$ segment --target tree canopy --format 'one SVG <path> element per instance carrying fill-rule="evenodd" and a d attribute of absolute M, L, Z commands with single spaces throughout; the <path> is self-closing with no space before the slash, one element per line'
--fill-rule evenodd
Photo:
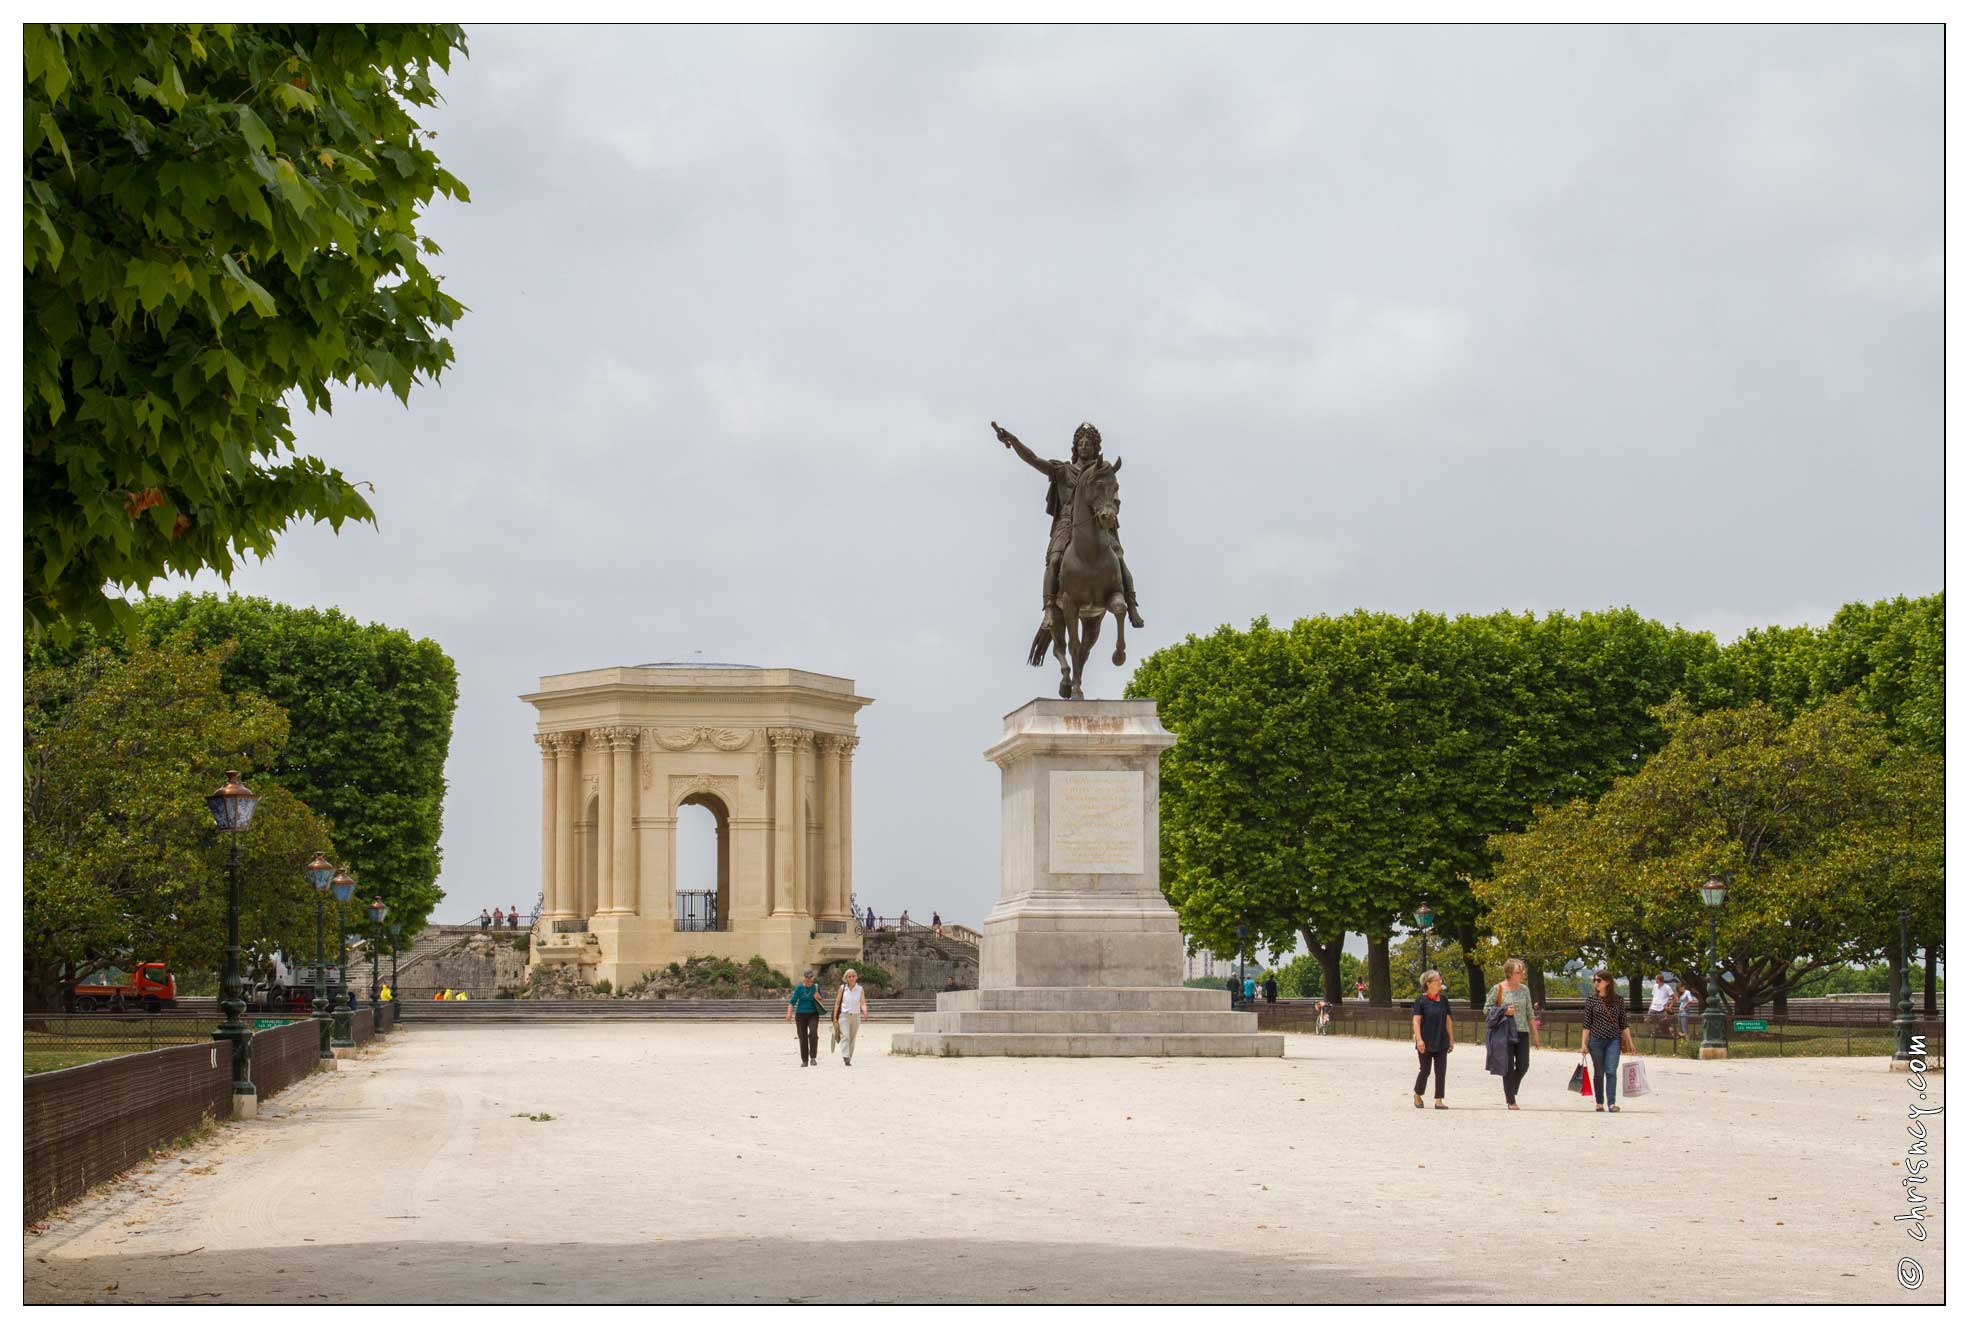
<path fill-rule="evenodd" d="M 181 635 L 203 647 L 231 644 L 221 671 L 227 691 L 263 695 L 284 709 L 290 726 L 286 740 L 262 768 L 327 819 L 365 898 L 380 893 L 408 937 L 421 930 L 438 902 L 445 773 L 458 687 L 455 665 L 437 643 L 382 624 L 359 624 L 338 611 L 287 606 L 259 598 L 207 595 L 145 600 L 139 607 L 142 624 L 152 636 Z"/>
<path fill-rule="evenodd" d="M 180 970 L 215 970 L 224 940 L 225 848 L 203 800 L 237 767 L 261 798 L 255 817 L 240 839 L 244 908 L 242 933 L 252 964 L 281 948 L 291 955 L 312 955 L 314 899 L 300 871 L 315 851 L 335 851 L 327 824 L 265 771 L 289 737 L 286 716 L 263 696 L 228 694 L 219 683 L 225 652 L 177 641 L 138 642 L 123 656 L 96 647 L 64 663 L 32 665 L 25 674 L 23 970 L 27 1010 L 56 1009 L 66 985 L 98 967 L 162 959 Z"/>
<path fill-rule="evenodd" d="M 401 399 L 453 360 L 442 332 L 463 312 L 427 264 L 439 247 L 418 229 L 420 214 L 436 195 L 465 201 L 467 189 L 440 165 L 412 111 L 438 101 L 431 73 L 465 50 L 462 30 L 448 25 L 29 24 L 25 28 L 25 498 L 24 597 L 30 629 L 65 634 L 78 622 L 103 627 L 126 609 L 114 588 L 146 588 L 157 576 L 210 569 L 229 576 L 237 555 L 266 555 L 291 520 L 372 521 L 371 506 L 342 472 L 298 450 L 287 399 L 327 412 L 334 385 L 386 386 Z"/>
<path fill-rule="evenodd" d="M 1636 772 L 1617 779 L 1596 802 L 1580 797 L 1540 811 L 1526 831 L 1496 837 L 1497 868 L 1475 888 L 1492 928 L 1505 943 L 1542 955 L 1579 955 L 1623 973 L 1671 971 L 1702 992 L 1709 917 L 1695 886 L 1714 875 L 1728 886 L 1727 902 L 1716 918 L 1727 971 L 1722 990 L 1746 1013 L 1818 970 L 1867 957 L 1888 943 L 1903 900 L 1915 910 L 1918 935 L 1939 935 L 1943 878 L 1941 759 L 1914 746 L 1889 742 L 1886 723 L 1843 694 L 1790 716 L 1761 702 L 1699 714 L 1680 699 L 1660 710 L 1669 741 Z"/>
<path fill-rule="evenodd" d="M 1322 960 L 1330 996 L 1338 997 L 1341 942 L 1348 931 L 1383 938 L 1425 898 L 1436 907 L 1440 935 L 1475 935 L 1481 912 L 1467 885 L 1491 867 L 1490 835 L 1523 825 L 1539 803 L 1599 790 L 1618 774 L 1635 768 L 1661 740 L 1651 709 L 1681 690 L 1709 694 L 1718 651 L 1709 635 L 1669 629 L 1624 609 L 1595 615 L 1397 616 L 1365 612 L 1304 619 L 1281 631 L 1260 618 L 1244 633 L 1228 627 L 1159 651 L 1141 663 L 1128 694 L 1156 697 L 1163 721 L 1181 740 L 1162 760 L 1163 878 L 1186 932 L 1219 953 L 1232 951 L 1241 921 L 1268 950 L 1290 950 L 1296 935 Z"/>

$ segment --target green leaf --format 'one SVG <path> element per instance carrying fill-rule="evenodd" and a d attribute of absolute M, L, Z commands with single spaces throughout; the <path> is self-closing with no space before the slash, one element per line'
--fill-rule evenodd
<path fill-rule="evenodd" d="M 256 312 L 263 317 L 272 317 L 276 312 L 276 307 L 272 296 L 267 290 L 247 274 L 231 254 L 222 255 L 222 264 L 229 278 L 240 287 Z"/>
<path fill-rule="evenodd" d="M 237 107 L 237 119 L 239 128 L 248 146 L 255 151 L 271 156 L 276 148 L 273 135 L 255 111 L 243 103 Z"/>

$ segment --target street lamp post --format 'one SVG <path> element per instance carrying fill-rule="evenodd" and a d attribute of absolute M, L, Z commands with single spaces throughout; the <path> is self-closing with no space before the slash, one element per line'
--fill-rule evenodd
<path fill-rule="evenodd" d="M 325 1063 L 332 1063 L 331 1028 L 329 1017 L 330 1003 L 326 982 L 324 940 L 324 898 L 328 893 L 336 870 L 319 851 L 305 870 L 305 875 L 316 894 L 316 941 L 312 1009 L 319 1031 L 319 1059 Z"/>
<path fill-rule="evenodd" d="M 1430 968 L 1428 954 L 1428 936 L 1435 917 L 1432 907 L 1425 901 L 1416 910 L 1414 917 L 1419 929 L 1422 955 L 1422 969 L 1425 973 Z"/>
<path fill-rule="evenodd" d="M 331 882 L 331 889 L 336 905 L 335 915 L 338 944 L 338 961 L 335 983 L 331 991 L 332 1046 L 338 1048 L 353 1048 L 351 1013 L 348 996 L 346 965 L 346 927 L 342 908 L 352 897 L 356 882 L 346 869 L 338 870 Z"/>
<path fill-rule="evenodd" d="M 1913 1042 L 1915 1025 L 1911 986 L 1911 966 L 1908 942 L 1908 911 L 1904 906 L 1899 912 L 1899 986 L 1896 1016 L 1894 1021 L 1895 1047 L 1892 1068 L 1896 1070 L 1909 1070 L 1915 1057 Z"/>
<path fill-rule="evenodd" d="M 1726 1059 L 1728 1055 L 1727 1015 L 1722 1003 L 1721 983 L 1722 969 L 1717 929 L 1717 918 L 1726 898 L 1726 887 L 1720 879 L 1712 877 L 1700 889 L 1701 898 L 1709 913 L 1711 940 L 1711 966 L 1708 998 L 1703 1014 L 1703 1039 L 1699 1052 L 1700 1059 Z"/>
<path fill-rule="evenodd" d="M 372 898 L 367 910 L 372 926 L 370 942 L 371 968 L 370 1001 L 373 1010 L 380 1005 L 380 964 L 382 945 L 382 924 L 388 908 L 378 895 Z"/>
<path fill-rule="evenodd" d="M 392 973 L 390 981 L 392 1016 L 393 1026 L 400 1018 L 400 988 L 398 982 L 398 945 L 401 928 L 400 922 L 392 921 L 387 926 L 390 942 Z"/>
<path fill-rule="evenodd" d="M 238 835 L 250 823 L 259 797 L 239 781 L 239 771 L 228 771 L 226 784 L 207 798 L 207 805 L 219 829 L 228 835 L 227 943 L 221 988 L 224 1023 L 213 1034 L 214 1039 L 232 1043 L 232 1116 L 236 1119 L 256 1116 L 257 1094 L 250 1077 L 250 1034 L 242 1019 L 245 1008 L 240 939 L 241 892 Z"/>
<path fill-rule="evenodd" d="M 1238 992 L 1234 1006 L 1242 1002 L 1244 998 L 1244 992 L 1246 961 L 1246 945 L 1247 927 L 1241 923 L 1237 929 L 1239 948 Z"/>

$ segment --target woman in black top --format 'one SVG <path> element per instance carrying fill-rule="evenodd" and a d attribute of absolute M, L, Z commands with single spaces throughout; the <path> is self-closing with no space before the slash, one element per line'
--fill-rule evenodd
<path fill-rule="evenodd" d="M 1593 990 L 1584 1003 L 1585 1022 L 1582 1031 L 1581 1053 L 1589 1059 L 1597 1111 L 1620 1111 L 1615 1101 L 1619 1059 L 1623 1048 L 1631 1053 L 1633 1048 L 1625 1007 L 1614 988 L 1614 980 L 1607 970 L 1599 970 L 1593 977 Z"/>
<path fill-rule="evenodd" d="M 1439 971 L 1431 970 L 1422 975 L 1423 991 L 1413 1005 L 1412 1024 L 1419 1065 L 1413 1091 L 1414 1107 L 1423 1108 L 1423 1091 L 1432 1068 L 1435 1082 L 1435 1108 L 1445 1110 L 1444 1093 L 1447 1055 L 1454 1045 L 1453 1026 L 1450 1002 L 1442 991 L 1442 979 Z"/>

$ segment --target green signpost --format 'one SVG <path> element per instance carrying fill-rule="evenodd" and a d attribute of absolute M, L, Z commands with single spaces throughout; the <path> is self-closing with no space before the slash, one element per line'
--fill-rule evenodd
<path fill-rule="evenodd" d="M 1764 1032 L 1768 1030 L 1768 1021 L 1761 1019 L 1738 1019 L 1734 1021 L 1733 1027 L 1735 1032 Z"/>

